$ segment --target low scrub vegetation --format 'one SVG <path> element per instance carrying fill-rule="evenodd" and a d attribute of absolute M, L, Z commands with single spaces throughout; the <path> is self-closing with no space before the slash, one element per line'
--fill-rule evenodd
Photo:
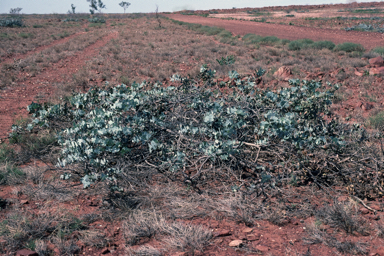
<path fill-rule="evenodd" d="M 354 52 L 364 52 L 365 50 L 363 46 L 359 44 L 347 42 L 346 43 L 342 43 L 338 45 L 333 49 L 336 51 Z"/>
<path fill-rule="evenodd" d="M 175 76 L 172 79 L 178 86 L 163 87 L 159 84 L 137 83 L 101 89 L 95 87 L 86 93 L 73 95 L 67 102 L 52 106 L 33 103 L 27 108 L 34 116 L 34 121 L 24 128 L 15 126 L 11 137 L 22 136 L 24 130 L 45 129 L 49 127 L 59 127 L 64 130 L 58 133 L 58 142 L 62 148 L 62 155 L 58 164 L 63 167 L 75 163 L 84 165 L 82 182 L 86 188 L 96 181 L 107 181 L 115 188 L 119 187 L 119 176 L 124 175 L 131 169 L 153 169 L 168 175 L 176 175 L 182 170 L 188 169 L 194 174 L 184 176 L 194 185 L 205 182 L 200 178 L 217 176 L 220 169 L 237 173 L 248 167 L 259 182 L 249 182 L 249 189 L 261 192 L 272 185 L 279 186 L 293 182 L 297 184 L 305 184 L 310 181 L 322 185 L 336 184 L 346 187 L 362 197 L 372 193 L 381 194 L 379 183 L 375 185 L 370 182 L 372 178 L 378 179 L 382 176 L 369 168 L 357 177 L 353 170 L 360 167 L 359 161 L 346 160 L 342 165 L 336 156 L 341 153 L 345 156 L 352 156 L 357 149 L 356 138 L 374 140 L 361 128 L 340 123 L 333 116 L 329 108 L 338 86 L 329 85 L 325 86 L 319 82 L 311 81 L 290 80 L 290 87 L 275 91 L 257 89 L 257 77 L 240 77 L 236 71 L 229 72 L 230 81 L 226 83 L 213 81 L 215 72 L 203 65 L 198 76 L 194 79 Z M 280 147 L 285 149 L 279 159 L 270 160 L 268 152 L 279 152 Z M 316 170 L 312 164 L 314 159 L 324 163 L 329 169 Z M 347 180 L 351 177 L 361 180 L 361 184 L 357 185 Z M 220 92 L 229 88 L 234 92 L 230 94 Z M 253 162 L 255 155 L 264 161 Z M 273 164 L 262 164 L 268 162 Z"/>
<path fill-rule="evenodd" d="M 0 19 L 0 27 L 23 27 L 24 25 L 22 20 L 21 19 L 13 18 L 8 18 L 4 19 Z"/>

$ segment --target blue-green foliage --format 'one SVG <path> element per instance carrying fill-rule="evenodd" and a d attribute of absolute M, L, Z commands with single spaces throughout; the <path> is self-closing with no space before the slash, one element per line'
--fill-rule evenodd
<path fill-rule="evenodd" d="M 280 91 L 274 92 L 268 90 L 259 95 L 258 100 L 265 109 L 271 108 L 263 114 L 265 118 L 255 130 L 260 135 L 281 140 L 290 142 L 300 149 L 305 148 L 313 149 L 320 145 L 324 145 L 331 143 L 340 146 L 343 142 L 336 130 L 336 123 L 332 122 L 325 122 L 324 116 L 330 116 L 329 106 L 332 102 L 334 92 L 339 87 L 329 85 L 332 90 L 320 90 L 323 86 L 320 82 L 310 81 L 290 80 L 291 87 L 281 89 Z"/>
<path fill-rule="evenodd" d="M 0 19 L 0 27 L 23 27 L 24 25 L 22 20 L 18 18 L 6 18 L 4 19 Z"/>
<path fill-rule="evenodd" d="M 237 169 L 234 159 L 241 159 L 245 151 L 255 146 L 267 147 L 272 143 L 285 143 L 299 149 L 315 150 L 327 144 L 342 148 L 343 140 L 335 122 L 325 120 L 330 115 L 329 108 L 334 92 L 339 87 L 330 85 L 324 86 L 319 82 L 291 80 L 290 87 L 275 91 L 259 90 L 256 83 L 257 77 L 241 78 L 237 72 L 232 71 L 227 86 L 232 86 L 232 92 L 228 94 L 221 93 L 219 86 L 213 78 L 216 72 L 203 65 L 199 79 L 185 78 L 175 75 L 170 79 L 180 85 L 173 87 L 165 87 L 160 84 L 134 83 L 130 85 L 119 85 L 115 87 L 94 88 L 85 93 L 76 94 L 62 104 L 50 106 L 33 103 L 27 108 L 33 115 L 33 121 L 27 126 L 28 131 L 39 127 L 50 127 L 58 123 L 66 123 L 68 127 L 58 132 L 57 138 L 62 148 L 62 154 L 58 164 L 64 166 L 74 163 L 83 163 L 87 174 L 83 179 L 84 186 L 89 186 L 93 180 L 115 179 L 116 173 L 121 172 L 117 163 L 122 162 L 134 169 L 139 165 L 155 166 L 161 170 L 175 172 L 183 168 L 195 168 L 191 162 L 195 159 L 204 159 L 214 165 L 225 163 Z M 259 70 L 257 75 L 262 75 L 264 70 Z M 16 132 L 22 127 L 15 127 Z"/>
<path fill-rule="evenodd" d="M 92 17 L 94 18 L 89 18 L 88 21 L 92 23 L 105 23 L 106 22 L 105 19 L 97 17 Z"/>
<path fill-rule="evenodd" d="M 220 59 L 216 59 L 217 62 L 221 65 L 229 65 L 234 64 L 236 60 L 234 56 L 232 55 L 224 57 L 223 57 Z"/>

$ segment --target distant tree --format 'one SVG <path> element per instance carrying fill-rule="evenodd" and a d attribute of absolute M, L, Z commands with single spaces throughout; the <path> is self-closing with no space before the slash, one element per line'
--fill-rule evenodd
<path fill-rule="evenodd" d="M 157 4 L 156 6 L 156 10 L 155 11 L 156 17 L 159 27 L 160 29 L 161 27 L 161 22 L 158 12 L 158 8 L 159 8 Z"/>
<path fill-rule="evenodd" d="M 87 2 L 90 2 L 90 6 L 89 7 L 91 8 L 90 11 L 91 14 L 95 14 L 94 13 L 97 9 L 97 4 L 96 0 L 87 0 Z"/>
<path fill-rule="evenodd" d="M 90 2 L 90 13 L 93 14 L 96 12 L 94 11 L 99 11 L 101 13 L 103 8 L 104 10 L 106 7 L 102 1 L 100 0 L 87 0 L 87 2 Z"/>
<path fill-rule="evenodd" d="M 124 8 L 124 14 L 126 10 L 131 4 L 132 3 L 122 1 L 123 2 L 119 3 L 120 6 Z"/>
<path fill-rule="evenodd" d="M 10 10 L 10 14 L 19 14 L 22 9 L 23 8 L 18 7 L 16 8 L 11 8 Z"/>
<path fill-rule="evenodd" d="M 68 14 L 75 14 L 75 10 L 76 6 L 75 8 L 74 4 L 71 4 L 72 11 L 70 10 L 69 9 Z"/>
<path fill-rule="evenodd" d="M 98 6 L 100 14 L 102 10 L 102 9 L 106 9 L 106 7 L 101 0 L 98 0 Z"/>

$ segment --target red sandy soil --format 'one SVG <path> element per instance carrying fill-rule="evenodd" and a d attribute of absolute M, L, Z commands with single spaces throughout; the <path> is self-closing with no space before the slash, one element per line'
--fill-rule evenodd
<path fill-rule="evenodd" d="M 223 220 L 217 221 L 209 219 L 208 220 L 196 218 L 192 223 L 201 224 L 213 230 L 215 237 L 210 245 L 204 253 L 198 253 L 194 255 L 215 255 L 220 256 L 229 255 L 303 255 L 309 250 L 311 255 L 341 255 L 334 249 L 321 244 L 307 245 L 302 239 L 305 234 L 306 225 L 313 222 L 313 218 L 303 220 L 299 219 L 291 219 L 284 225 L 280 227 L 272 224 L 267 221 L 259 221 L 256 226 L 249 229 L 244 224 Z M 117 31 L 111 31 L 107 36 L 88 47 L 82 52 L 54 64 L 36 76 L 28 79 L 21 85 L 3 90 L 0 95 L 0 139 L 6 139 L 16 116 L 27 116 L 26 106 L 36 100 L 36 96 L 43 94 L 47 96 L 53 93 L 55 89 L 52 84 L 65 81 L 66 77 L 74 73 L 84 64 L 86 60 L 98 53 L 98 49 L 105 45 L 110 40 L 117 37 Z M 384 44 L 383 35 L 376 33 L 350 32 L 337 31 L 329 29 L 318 29 L 243 21 L 225 20 L 173 14 L 167 16 L 173 19 L 193 23 L 199 23 L 205 25 L 222 27 L 237 35 L 244 35 L 248 33 L 253 33 L 264 36 L 275 36 L 292 40 L 303 38 L 309 38 L 315 40 L 330 40 L 336 43 L 348 42 L 360 43 L 368 49 Z M 338 233 L 336 237 L 341 240 L 343 239 L 368 243 L 369 255 L 384 255 L 384 246 L 378 238 L 372 237 L 350 236 L 346 238 L 344 234 Z M 85 194 L 80 196 L 73 204 L 80 205 L 83 212 L 94 211 L 93 203 L 89 204 L 83 202 L 100 202 L 101 197 L 87 198 Z M 366 211 L 365 218 L 374 225 L 379 218 L 384 216 L 381 211 L 374 215 L 372 211 Z M 243 248 L 235 248 L 227 246 L 230 242 L 238 239 L 243 240 Z M 65 42 L 76 35 L 56 41 L 50 45 L 38 48 L 34 52 L 51 47 L 56 44 Z M 118 222 L 102 228 L 111 232 L 111 237 L 116 236 L 113 232 L 118 226 Z M 15 197 L 10 191 L 2 190 L 1 197 Z M 85 249 L 84 255 L 100 255 L 101 250 L 94 252 Z M 22 207 L 34 207 L 37 202 L 31 201 Z M 302 197 L 288 201 L 288 203 L 300 203 Z M 169 255 L 187 256 L 188 254 L 175 252 Z M 33 53 L 31 52 L 17 57 L 22 58 Z M 107 255 L 120 255 L 116 251 Z M 119 246 L 120 242 L 116 242 L 112 247 Z M 349 198 L 338 199 L 343 202 Z M 251 248 L 253 252 L 247 251 L 246 248 Z M 95 223 L 102 226 L 106 223 Z M 308 195 L 308 191 L 302 192 Z"/>
<path fill-rule="evenodd" d="M 325 29 L 305 27 L 301 27 L 286 25 L 246 21 L 236 20 L 225 20 L 213 18 L 206 18 L 201 16 L 193 15 L 170 14 L 166 16 L 172 19 L 190 23 L 196 23 L 208 26 L 215 26 L 223 28 L 231 32 L 235 35 L 244 35 L 250 33 L 256 34 L 262 36 L 275 36 L 282 39 L 294 40 L 307 38 L 315 41 L 328 40 L 333 42 L 336 44 L 348 42 L 358 43 L 362 45 L 368 50 L 378 46 L 384 45 L 384 35 L 380 33 L 352 31 L 346 31 L 329 29 Z"/>

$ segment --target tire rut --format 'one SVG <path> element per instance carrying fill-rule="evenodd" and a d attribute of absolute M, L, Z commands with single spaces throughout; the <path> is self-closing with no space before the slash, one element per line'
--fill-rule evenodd
<path fill-rule="evenodd" d="M 236 35 L 244 35 L 249 33 L 253 33 L 262 36 L 276 36 L 282 39 L 294 40 L 307 38 L 315 41 L 328 40 L 333 42 L 336 44 L 347 42 L 359 43 L 369 50 L 375 47 L 384 45 L 384 34 L 372 32 L 346 31 L 342 30 L 326 29 L 306 27 L 302 27 L 286 25 L 266 23 L 248 21 L 232 20 L 224 20 L 216 18 L 209 18 L 193 15 L 169 14 L 166 17 L 176 20 L 191 23 L 197 23 L 202 25 L 219 27 L 224 28 Z"/>
<path fill-rule="evenodd" d="M 56 63 L 34 77 L 30 78 L 16 86 L 4 90 L 0 92 L 0 140 L 5 140 L 11 131 L 11 127 L 17 117 L 26 117 L 28 114 L 26 107 L 34 101 L 36 101 L 36 96 L 41 95 L 48 97 L 54 93 L 55 89 L 52 83 L 64 82 L 69 80 L 68 77 L 77 72 L 89 58 L 98 54 L 98 50 L 111 40 L 117 38 L 119 32 L 115 31 L 111 31 L 108 35 L 98 40 L 93 44 L 84 49 L 82 52 L 78 52 L 74 55 Z"/>
<path fill-rule="evenodd" d="M 23 54 L 17 54 L 17 55 L 5 58 L 1 61 L 0 60 L 0 64 L 9 64 L 16 60 L 24 59 L 25 58 L 36 53 L 44 51 L 44 50 L 55 46 L 61 44 L 65 43 L 74 38 L 80 35 L 87 33 L 88 32 L 78 32 L 67 37 L 53 41 L 52 43 L 47 45 L 43 45 L 38 47 L 33 50 L 27 52 Z"/>

